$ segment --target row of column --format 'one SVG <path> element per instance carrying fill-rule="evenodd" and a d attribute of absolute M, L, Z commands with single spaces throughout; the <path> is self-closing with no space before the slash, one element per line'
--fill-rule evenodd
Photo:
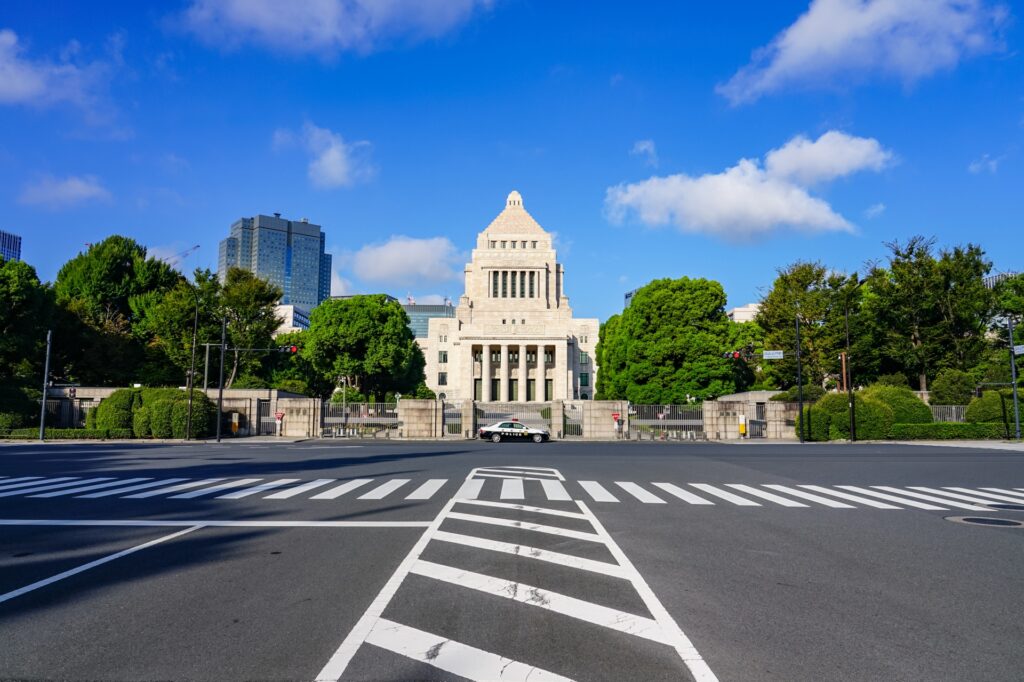
<path fill-rule="evenodd" d="M 496 401 L 503 401 L 509 390 L 511 374 L 510 352 L 515 350 L 519 353 L 517 402 L 528 402 L 528 365 L 526 358 L 528 347 L 536 348 L 537 352 L 535 393 L 534 399 L 539 402 L 543 401 L 546 376 L 544 357 L 547 349 L 551 348 L 554 353 L 554 364 L 552 400 L 565 400 L 565 380 L 567 368 L 566 344 L 544 345 L 505 344 L 481 345 L 481 400 L 485 402 Z M 499 363 L 499 387 L 498 396 L 492 396 L 492 372 L 491 353 L 493 348 L 500 348 Z"/>
<path fill-rule="evenodd" d="M 549 282 L 546 269 L 532 269 L 498 270 L 489 271 L 487 295 L 492 298 L 547 299 Z"/>

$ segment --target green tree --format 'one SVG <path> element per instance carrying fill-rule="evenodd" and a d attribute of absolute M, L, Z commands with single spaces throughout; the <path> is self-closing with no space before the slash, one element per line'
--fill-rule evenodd
<path fill-rule="evenodd" d="M 747 373 L 736 367 L 733 360 L 723 358 L 723 353 L 731 349 L 729 344 L 742 337 L 724 313 L 725 295 L 720 283 L 703 279 L 684 278 L 655 280 L 638 291 L 627 309 L 604 324 L 596 355 L 600 363 L 600 396 L 605 399 L 627 399 L 636 403 L 686 403 L 689 398 L 704 399 L 733 392 L 744 387 L 736 382 Z"/>
<path fill-rule="evenodd" d="M 931 384 L 929 400 L 932 405 L 967 405 L 974 395 L 976 381 L 972 375 L 964 371 L 951 368 L 947 368 L 940 371 Z"/>
<path fill-rule="evenodd" d="M 219 343 L 221 328 L 221 286 L 216 274 L 208 269 L 197 269 L 194 273 L 194 284 L 182 280 L 156 304 L 149 308 L 145 321 L 145 329 L 152 334 L 153 343 L 176 367 L 181 378 L 185 378 L 192 359 L 192 341 L 197 299 L 199 307 L 199 322 L 197 335 L 196 365 L 197 371 L 204 359 L 202 343 Z"/>
<path fill-rule="evenodd" d="M 381 295 L 365 295 L 342 300 L 327 300 L 312 311 L 309 329 L 303 333 L 304 344 L 300 354 L 322 378 L 339 385 L 343 377 L 358 392 L 379 397 L 390 391 L 410 394 L 423 379 L 424 357 L 408 325 L 408 316 L 399 304 Z"/>
<path fill-rule="evenodd" d="M 33 267 L 21 261 L 0 259 L 0 382 L 5 384 L 18 383 L 37 379 L 41 376 L 45 347 L 46 331 L 54 321 L 54 305 L 52 291 L 40 282 Z"/>
<path fill-rule="evenodd" d="M 242 373 L 259 376 L 266 363 L 266 351 L 256 353 L 238 349 L 255 348 L 270 348 L 273 343 L 273 335 L 282 322 L 277 315 L 275 308 L 283 292 L 277 287 L 247 271 L 232 267 L 228 272 L 221 291 L 220 312 L 227 320 L 228 345 L 230 350 L 230 372 L 225 382 L 225 387 L 231 387 L 235 379 Z"/>

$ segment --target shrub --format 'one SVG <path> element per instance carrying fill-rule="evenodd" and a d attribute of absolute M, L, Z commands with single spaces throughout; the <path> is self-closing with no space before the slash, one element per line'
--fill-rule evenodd
<path fill-rule="evenodd" d="M 104 439 L 110 436 L 108 430 L 102 429 L 69 429 L 47 428 L 45 434 L 45 439 L 50 440 L 74 439 L 93 440 Z M 15 438 L 26 438 L 35 439 L 39 437 L 38 428 L 21 428 L 11 432 L 10 437 Z"/>
<path fill-rule="evenodd" d="M 910 386 L 908 381 L 905 375 L 898 373 L 894 373 L 890 374 L 885 374 L 878 376 L 874 384 L 904 388 L 909 388 Z"/>
<path fill-rule="evenodd" d="M 185 397 L 185 392 L 176 388 L 145 388 L 140 391 L 141 406 L 147 407 L 152 406 L 157 400 L 169 400 L 173 401 Z"/>
<path fill-rule="evenodd" d="M 267 382 L 263 379 L 254 375 L 248 374 L 243 374 L 237 378 L 231 383 L 231 388 L 240 389 L 264 389 L 268 388 Z"/>
<path fill-rule="evenodd" d="M 133 429 L 109 429 L 107 436 L 112 439 L 130 439 L 134 438 L 134 434 Z"/>
<path fill-rule="evenodd" d="M 798 435 L 800 433 L 799 429 L 804 428 L 803 434 L 806 440 L 815 441 L 825 441 L 829 440 L 829 430 L 831 415 L 827 412 L 818 408 L 816 405 L 806 405 L 797 423 Z M 806 426 L 803 425 L 806 418 Z"/>
<path fill-rule="evenodd" d="M 191 438 L 203 438 L 209 435 L 211 418 L 215 410 L 212 402 L 200 393 L 194 393 L 192 407 Z M 171 412 L 171 424 L 172 436 L 177 439 L 184 439 L 186 435 L 188 412 L 188 400 L 181 400 L 174 403 Z"/>
<path fill-rule="evenodd" d="M 156 401 L 149 407 L 151 430 L 153 437 L 162 439 L 171 438 L 173 434 L 172 425 L 172 412 L 175 402 L 170 400 L 162 399 Z"/>
<path fill-rule="evenodd" d="M 130 389 L 120 389 L 115 391 L 107 398 L 100 402 L 96 410 L 96 428 L 101 429 L 130 429 L 132 425 L 132 405 L 134 398 L 134 391 Z"/>
<path fill-rule="evenodd" d="M 309 391 L 308 385 L 305 381 L 298 379 L 284 379 L 274 382 L 272 388 L 282 391 L 302 395 L 308 395 Z"/>
<path fill-rule="evenodd" d="M 860 392 L 854 393 L 857 439 L 883 439 L 887 436 L 889 427 L 893 424 L 893 411 L 885 404 L 873 399 L 864 397 Z M 813 406 L 829 415 L 828 439 L 849 439 L 848 398 L 846 394 L 838 393 L 828 393 Z"/>
<path fill-rule="evenodd" d="M 957 369 L 948 368 L 940 371 L 935 379 L 931 384 L 929 399 L 932 405 L 967 405 L 974 396 L 975 382 L 974 378 L 968 373 Z"/>
<path fill-rule="evenodd" d="M 1014 427 L 1013 405 L 1012 393 L 1010 389 L 999 391 L 987 391 L 979 398 L 974 398 L 967 407 L 965 414 L 965 420 L 969 423 L 998 423 L 1003 425 L 1008 431 Z M 1018 412 L 1024 425 L 1024 408 Z"/>
<path fill-rule="evenodd" d="M 933 416 L 929 407 L 908 388 L 879 384 L 875 384 L 862 392 L 866 399 L 876 400 L 890 407 L 893 412 L 894 423 L 908 424 L 913 423 L 929 423 L 933 421 Z"/>
<path fill-rule="evenodd" d="M 31 399 L 24 389 L 11 385 L 0 385 L 0 432 L 6 431 L 18 428 L 34 422 L 38 423 L 39 401 Z"/>
<path fill-rule="evenodd" d="M 812 403 L 816 402 L 824 396 L 826 392 L 822 387 L 815 384 L 803 386 L 802 390 L 804 403 Z M 769 399 L 775 401 L 798 402 L 798 394 L 797 387 L 794 386 L 787 390 L 773 396 Z"/>
<path fill-rule="evenodd" d="M 152 436 L 152 431 L 150 419 L 150 412 L 148 407 L 140 407 L 135 410 L 133 417 L 133 433 L 136 438 L 148 438 Z"/>
<path fill-rule="evenodd" d="M 1006 433 L 1002 424 L 987 423 L 958 423 L 936 422 L 931 424 L 893 424 L 890 433 L 890 437 L 899 440 L 915 440 L 919 439 L 930 440 L 976 439 L 1001 439 L 1006 437 Z"/>
<path fill-rule="evenodd" d="M 85 428 L 91 430 L 96 429 L 96 415 L 98 406 L 92 407 L 86 411 Z"/>

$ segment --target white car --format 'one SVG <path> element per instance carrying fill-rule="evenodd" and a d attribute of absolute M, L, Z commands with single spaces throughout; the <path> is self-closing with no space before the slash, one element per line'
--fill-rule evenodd
<path fill-rule="evenodd" d="M 550 440 L 550 434 L 547 430 L 528 427 L 515 419 L 496 423 L 489 426 L 482 427 L 478 430 L 478 434 L 481 439 L 489 439 L 496 444 L 504 439 L 512 440 L 516 439 L 521 440 L 529 439 L 536 443 L 541 443 Z"/>

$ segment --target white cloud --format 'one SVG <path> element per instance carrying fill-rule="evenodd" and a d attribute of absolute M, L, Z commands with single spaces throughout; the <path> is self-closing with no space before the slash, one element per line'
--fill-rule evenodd
<path fill-rule="evenodd" d="M 951 69 L 965 58 L 1001 49 L 1001 30 L 1009 13 L 1004 6 L 984 0 L 813 0 L 808 10 L 766 46 L 754 52 L 751 62 L 715 89 L 734 104 L 754 101 L 766 94 L 791 87 L 834 87 L 838 84 L 854 83 L 876 74 L 910 85 L 941 70 Z"/>
<path fill-rule="evenodd" d="M 606 192 L 605 209 L 612 222 L 621 222 L 631 213 L 648 226 L 673 224 L 684 232 L 710 234 L 736 240 L 767 233 L 785 225 L 811 232 L 834 231 L 852 231 L 853 226 L 824 200 L 811 195 L 808 186 L 866 169 L 878 171 L 892 155 L 875 141 L 829 131 L 813 142 L 799 136 L 767 154 L 764 166 L 755 159 L 743 159 L 724 171 L 693 177 L 683 174 L 652 177 L 643 181 L 611 187 Z"/>
<path fill-rule="evenodd" d="M 116 36 L 109 41 L 108 46 L 110 61 L 85 62 L 78 59 L 81 49 L 77 41 L 73 41 L 61 50 L 57 60 L 35 59 L 28 57 L 16 33 L 9 29 L 0 29 L 0 104 L 46 107 L 60 103 L 69 103 L 92 113 L 100 106 L 101 94 L 112 75 L 113 67 L 120 63 L 121 39 Z"/>
<path fill-rule="evenodd" d="M 386 242 L 364 246 L 351 257 L 352 272 L 362 282 L 387 284 L 391 286 L 409 286 L 426 282 L 434 283 L 458 280 L 460 276 L 466 259 L 447 237 L 417 238 L 402 236 L 393 236 Z"/>
<path fill-rule="evenodd" d="M 351 282 L 340 275 L 340 273 L 336 270 L 332 270 L 331 277 L 331 295 L 334 296 L 348 295 L 353 293 L 353 287 Z"/>
<path fill-rule="evenodd" d="M 867 208 L 864 212 L 865 217 L 868 219 L 873 219 L 881 215 L 886 209 L 886 205 L 883 203 L 875 203 Z"/>
<path fill-rule="evenodd" d="M 465 23 L 478 8 L 489 8 L 494 0 L 419 0 L 415 2 L 392 0 L 304 0 L 300 2 L 282 2 L 278 0 L 194 0 L 182 17 L 184 26 L 211 45 L 234 47 L 244 43 L 252 43 L 286 53 L 334 54 L 340 51 L 370 52 L 396 39 L 418 40 L 438 37 Z"/>
<path fill-rule="evenodd" d="M 655 144 L 653 140 L 647 139 L 636 141 L 631 149 L 630 154 L 634 156 L 643 156 L 647 164 L 654 167 L 658 167 L 658 158 Z"/>
<path fill-rule="evenodd" d="M 94 200 L 107 201 L 111 200 L 111 194 L 101 183 L 97 177 L 92 175 L 70 176 L 62 179 L 51 176 L 43 176 L 37 181 L 24 186 L 19 197 L 19 202 L 23 204 L 43 206 L 49 208 L 63 208 Z"/>
<path fill-rule="evenodd" d="M 998 166 L 1003 157 L 992 157 L 987 153 L 972 161 L 968 166 L 968 171 L 972 174 L 979 174 L 983 172 L 994 174 L 998 172 Z"/>
<path fill-rule="evenodd" d="M 417 304 L 426 305 L 442 305 L 449 299 L 441 294 L 428 294 L 415 297 Z"/>
<path fill-rule="evenodd" d="M 806 186 L 828 181 L 863 170 L 879 171 L 891 161 L 893 154 L 882 147 L 876 139 L 855 137 L 838 131 L 827 131 L 814 142 L 801 135 L 793 138 L 782 147 L 771 151 L 765 156 L 765 169 L 773 176 L 789 179 Z"/>
<path fill-rule="evenodd" d="M 368 160 L 373 146 L 367 141 L 346 142 L 340 134 L 307 122 L 299 133 L 286 129 L 275 129 L 272 138 L 272 147 L 276 150 L 283 150 L 300 143 L 310 157 L 307 174 L 313 186 L 322 189 L 332 189 L 349 186 L 372 177 L 376 170 Z"/>

